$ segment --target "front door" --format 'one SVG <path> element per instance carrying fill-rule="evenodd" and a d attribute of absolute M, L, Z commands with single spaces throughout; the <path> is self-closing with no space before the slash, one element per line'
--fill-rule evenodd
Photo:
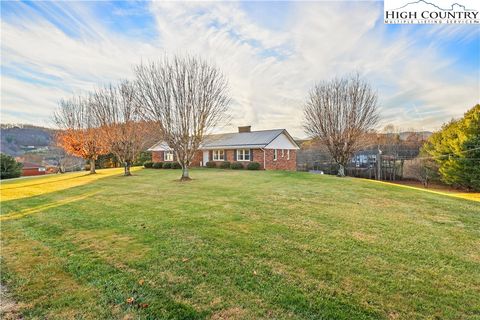
<path fill-rule="evenodd" d="M 203 160 L 202 165 L 205 166 L 206 166 L 206 164 L 209 160 L 209 151 L 203 151 Z"/>

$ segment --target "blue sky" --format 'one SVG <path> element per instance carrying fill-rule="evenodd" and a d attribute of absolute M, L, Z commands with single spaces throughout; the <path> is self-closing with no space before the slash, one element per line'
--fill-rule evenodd
<path fill-rule="evenodd" d="M 379 91 L 382 118 L 381 126 L 392 124 L 402 129 L 434 130 L 453 117 L 458 117 L 480 100 L 480 27 L 473 25 L 384 25 L 383 20 L 383 3 L 378 1 L 321 2 L 198 2 L 80 1 L 76 2 L 2 2 L 1 112 L 2 122 L 20 122 L 51 126 L 51 115 L 59 99 L 91 90 L 96 86 L 132 77 L 132 66 L 144 60 L 154 60 L 165 54 L 179 54 L 190 53 L 202 56 L 219 66 L 229 78 L 232 101 L 231 111 L 232 121 L 219 130 L 231 130 L 238 125 L 252 124 L 254 129 L 287 128 L 296 136 L 302 137 L 302 107 L 310 88 L 317 82 L 357 71 Z"/>

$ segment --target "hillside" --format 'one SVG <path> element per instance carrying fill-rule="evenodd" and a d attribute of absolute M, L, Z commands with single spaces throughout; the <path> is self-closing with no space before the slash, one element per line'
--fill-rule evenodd
<path fill-rule="evenodd" d="M 55 130 L 47 128 L 29 125 L 2 125 L 0 128 L 0 134 L 1 138 L 0 143 L 0 152 L 15 156 L 21 156 L 27 152 L 43 150 L 52 145 L 53 141 L 53 137 Z"/>

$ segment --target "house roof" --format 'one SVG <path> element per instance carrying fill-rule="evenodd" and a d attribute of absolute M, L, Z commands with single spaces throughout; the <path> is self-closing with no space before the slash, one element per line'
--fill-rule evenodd
<path fill-rule="evenodd" d="M 203 143 L 201 144 L 200 149 L 221 149 L 225 148 L 229 149 L 240 148 L 264 148 L 280 135 L 283 133 L 296 145 L 296 141 L 291 137 L 285 129 L 274 129 L 272 130 L 266 130 L 246 132 L 241 132 L 218 134 L 214 134 L 206 136 Z M 166 150 L 165 148 L 166 144 L 161 141 L 148 149 L 151 151 Z"/>
<path fill-rule="evenodd" d="M 23 165 L 22 169 L 28 169 L 39 168 L 43 168 L 44 166 L 42 165 L 30 162 L 23 162 L 22 165 Z"/>
<path fill-rule="evenodd" d="M 242 147 L 255 148 L 262 148 L 267 145 L 282 133 L 285 129 L 277 129 L 273 130 L 253 131 L 250 132 L 217 134 L 206 136 L 205 139 L 200 148 L 204 149 L 227 148 L 238 148 Z"/>
<path fill-rule="evenodd" d="M 168 145 L 165 141 L 160 141 L 158 142 L 148 149 L 146 150 L 151 151 L 160 151 L 171 150 Z"/>

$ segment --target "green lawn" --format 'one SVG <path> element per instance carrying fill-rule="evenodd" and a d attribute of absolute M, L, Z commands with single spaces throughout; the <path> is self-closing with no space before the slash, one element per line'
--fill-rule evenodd
<path fill-rule="evenodd" d="M 431 193 L 355 179 L 299 173 L 202 169 L 192 170 L 193 181 L 185 183 L 174 181 L 181 173 L 177 170 L 150 170 L 136 170 L 131 178 L 119 176 L 121 170 L 105 170 L 92 177 L 81 173 L 20 180 L 2 183 L 1 233 L 2 243 L 2 279 L 26 319 L 350 319 L 480 319 L 480 203 Z"/>

